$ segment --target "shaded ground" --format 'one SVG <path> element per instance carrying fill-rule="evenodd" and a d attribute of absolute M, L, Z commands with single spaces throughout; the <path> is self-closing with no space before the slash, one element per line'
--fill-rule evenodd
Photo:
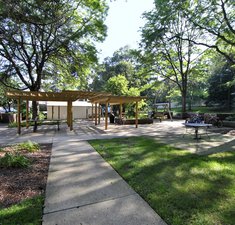
<path fill-rule="evenodd" d="M 219 128 L 215 127 L 213 127 L 208 130 L 208 131 L 216 133 L 227 134 L 232 135 L 230 136 L 235 136 L 235 130 L 234 128 L 224 127 Z"/>
<path fill-rule="evenodd" d="M 32 164 L 27 168 L 0 168 L 0 208 L 5 208 L 17 203 L 27 198 L 31 198 L 45 192 L 47 178 L 50 159 L 52 144 L 40 144 L 40 150 L 36 152 L 32 153 L 22 152 L 22 154 L 31 160 Z M 12 150 L 9 146 L 6 151 L 11 152 Z"/>

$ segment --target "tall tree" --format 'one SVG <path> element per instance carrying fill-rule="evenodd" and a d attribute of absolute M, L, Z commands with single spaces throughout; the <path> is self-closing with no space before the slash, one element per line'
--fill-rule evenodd
<path fill-rule="evenodd" d="M 199 40 L 191 40 L 195 43 L 214 49 L 221 54 L 228 60 L 233 64 L 235 64 L 235 23 L 234 25 L 235 17 L 235 0 L 191 0 L 188 8 L 184 10 L 185 15 L 190 21 L 204 36 Z"/>
<path fill-rule="evenodd" d="M 235 91 L 234 81 L 235 79 L 235 69 L 232 65 L 231 61 L 227 61 L 227 62 L 222 58 L 217 55 L 213 59 L 210 71 L 211 75 L 208 81 L 209 85 L 208 90 L 208 94 L 207 103 L 212 105 L 217 104 L 221 105 L 219 106 L 225 108 L 229 110 L 231 109 L 233 101 L 233 97 L 232 93 L 234 93 Z"/>
<path fill-rule="evenodd" d="M 191 40 L 198 38 L 198 34 L 193 28 L 183 13 L 183 9 L 188 7 L 188 1 L 171 1 L 155 0 L 155 9 L 145 14 L 147 22 L 142 30 L 142 46 L 144 49 L 146 57 L 146 61 L 154 72 L 160 76 L 169 80 L 177 85 L 180 91 L 182 98 L 182 113 L 186 112 L 186 104 L 188 88 L 188 84 L 191 74 L 192 69 L 196 64 L 197 59 L 200 54 Z"/>
<path fill-rule="evenodd" d="M 31 91 L 36 91 L 40 90 L 43 80 L 50 74 L 54 79 L 58 74 L 51 73 L 51 69 L 55 59 L 60 60 L 62 64 L 65 58 L 69 60 L 69 58 L 76 58 L 79 52 L 82 56 L 81 61 L 85 58 L 94 59 L 95 49 L 94 45 L 91 41 L 102 41 L 105 35 L 106 28 L 103 22 L 107 11 L 107 7 L 104 0 L 51 0 L 47 1 L 41 0 L 8 0 L 10 1 L 0 0 L 0 48 L 1 74 L 5 76 L 17 76 L 22 83 L 22 88 L 27 88 Z M 34 118 L 36 113 L 36 107 L 34 103 Z M 0 76 L 0 81 L 4 78 Z"/>
<path fill-rule="evenodd" d="M 139 61 L 139 54 L 137 50 L 131 49 L 127 46 L 121 48 L 114 52 L 113 56 L 105 58 L 103 63 L 96 68 L 96 74 L 98 75 L 93 78 L 93 82 L 90 87 L 94 90 L 99 91 L 105 88 L 106 84 L 106 83 L 110 78 L 115 76 L 122 75 L 128 80 L 128 88 L 132 87 L 139 88 L 143 91 L 145 89 L 144 84 L 145 86 L 147 77 L 146 79 L 145 71 L 143 71 L 143 66 Z"/>

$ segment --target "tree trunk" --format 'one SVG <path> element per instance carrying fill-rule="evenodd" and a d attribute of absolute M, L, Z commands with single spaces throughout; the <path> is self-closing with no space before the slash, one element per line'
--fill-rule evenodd
<path fill-rule="evenodd" d="M 182 118 L 184 119 L 186 112 L 186 91 L 185 90 L 181 92 L 182 96 Z"/>
<path fill-rule="evenodd" d="M 36 101 L 32 101 L 32 119 L 34 120 L 38 115 L 38 102 Z"/>
<path fill-rule="evenodd" d="M 36 118 L 37 116 L 38 118 L 39 112 L 39 106 L 37 101 L 32 101 L 32 119 L 35 120 Z M 30 91 L 34 91 L 38 92 L 40 89 L 41 80 L 40 77 L 41 79 L 41 74 L 39 73 L 37 73 L 37 80 L 34 84 L 34 85 L 31 86 Z"/>

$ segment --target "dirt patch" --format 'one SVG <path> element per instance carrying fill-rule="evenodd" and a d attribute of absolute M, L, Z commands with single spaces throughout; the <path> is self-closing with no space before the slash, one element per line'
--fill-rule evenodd
<path fill-rule="evenodd" d="M 45 192 L 47 178 L 51 154 L 52 144 L 40 144 L 40 150 L 34 153 L 22 152 L 22 155 L 30 159 L 31 163 L 29 167 L 25 168 L 0 168 L 0 208 L 5 208 L 17 203 L 27 198 L 30 198 L 36 196 Z M 7 152 L 13 151 L 13 148 L 7 146 Z"/>

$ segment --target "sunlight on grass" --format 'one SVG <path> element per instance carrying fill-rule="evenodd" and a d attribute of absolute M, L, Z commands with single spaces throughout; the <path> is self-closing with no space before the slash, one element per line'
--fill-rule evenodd
<path fill-rule="evenodd" d="M 18 204 L 12 206 L 8 208 L 2 209 L 0 207 L 0 224 L 5 225 L 21 225 L 26 224 L 35 225 L 39 225 L 41 224 L 42 212 L 43 198 L 42 196 L 38 196 L 31 199 L 28 199 Z"/>
<path fill-rule="evenodd" d="M 198 225 L 224 224 L 229 225 L 235 224 L 235 164 L 235 152 L 229 152 L 219 153 L 208 156 L 202 156 L 194 155 L 186 151 L 171 147 L 157 142 L 153 138 L 139 137 L 126 138 L 103 140 L 94 140 L 90 142 L 93 146 L 115 169 L 150 205 L 167 223 L 177 225 L 183 225 L 187 224 Z"/>

